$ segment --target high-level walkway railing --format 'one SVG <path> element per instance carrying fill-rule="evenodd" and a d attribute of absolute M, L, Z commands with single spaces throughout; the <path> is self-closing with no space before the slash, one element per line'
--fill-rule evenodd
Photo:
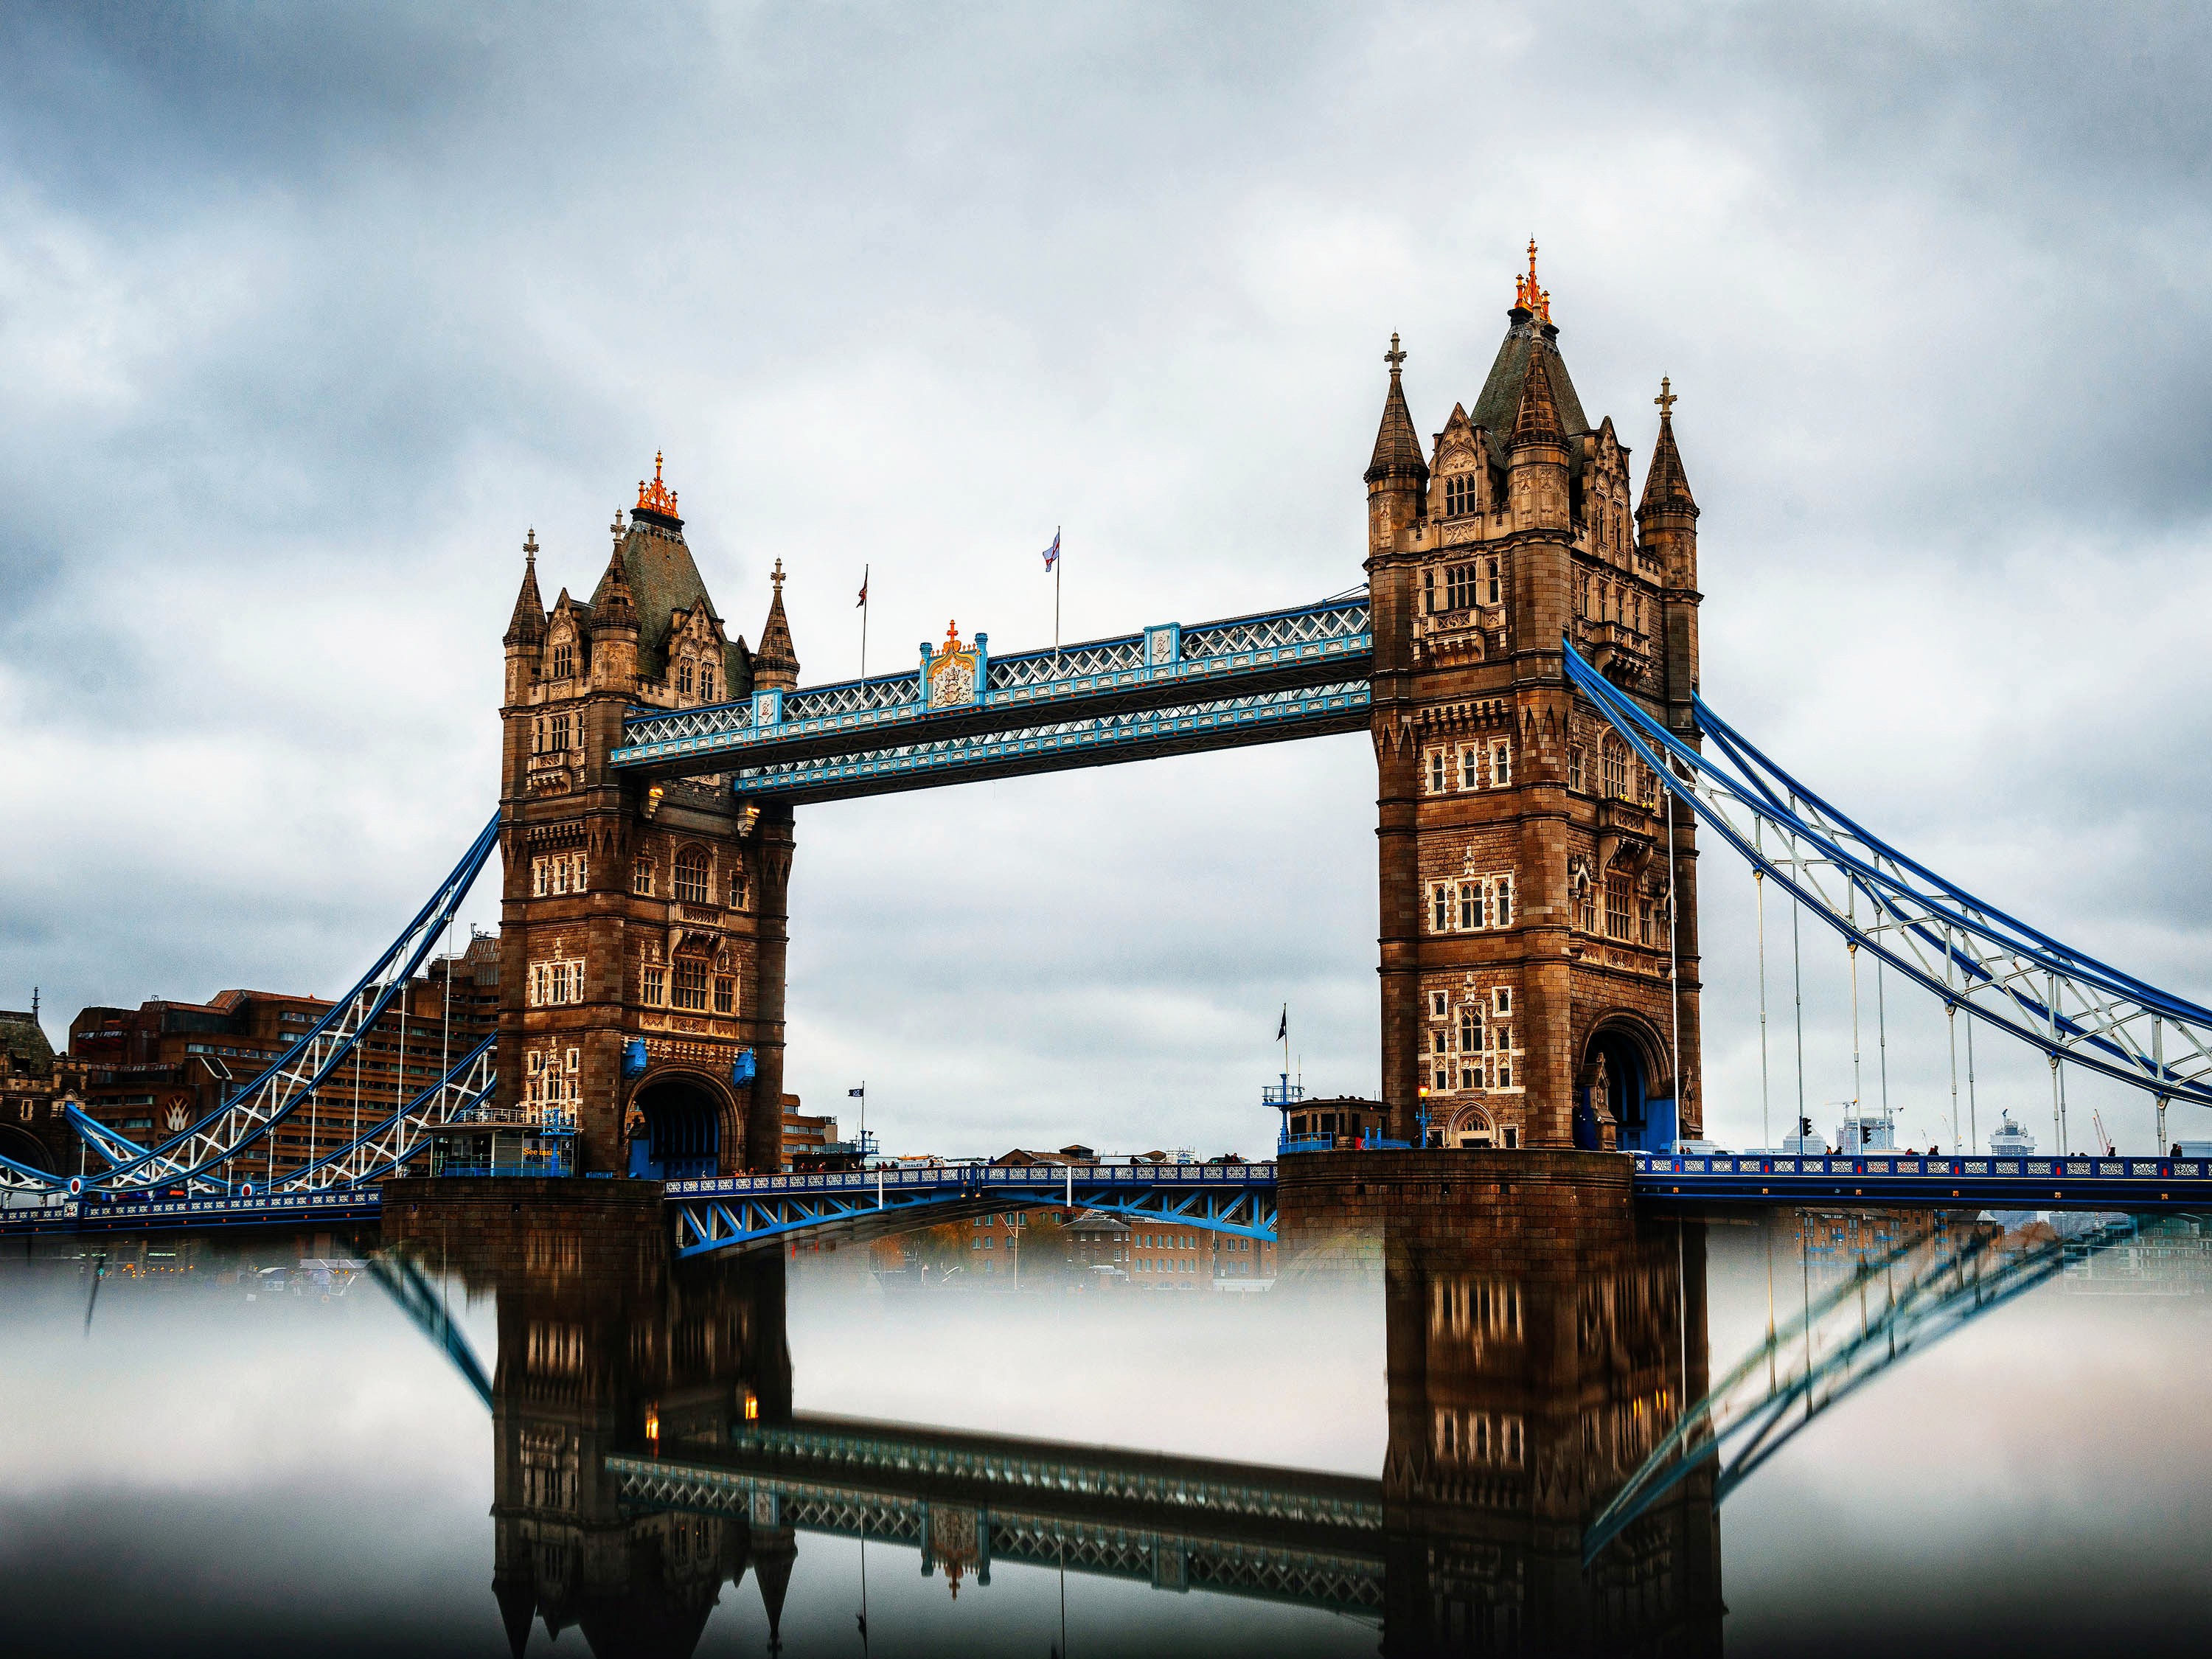
<path fill-rule="evenodd" d="M 975 662 L 957 699 L 933 696 L 927 664 L 899 673 L 788 691 L 763 690 L 739 702 L 677 712 L 632 709 L 611 765 L 640 776 L 726 774 L 736 793 L 806 802 L 1362 729 L 1367 724 L 1372 644 L 1365 595 L 1297 608 L 1194 624 L 1163 623 L 1126 635 L 993 658 L 985 635 L 971 643 Z"/>
<path fill-rule="evenodd" d="M 634 1510 L 746 1516 L 756 1522 L 932 1551 L 956 1531 L 979 1571 L 1012 1562 L 1341 1611 L 1379 1612 L 1382 1604 L 1384 1510 L 1381 1482 L 1357 1477 L 1018 1437 L 804 1415 L 786 1425 L 732 1424 L 728 1444 L 671 1444 L 648 1455 L 608 1454 L 602 1462 L 625 1506 Z"/>
<path fill-rule="evenodd" d="M 1132 1219 L 1169 1223 L 1255 1239 L 1273 1240 L 1276 1231 L 1274 1164 L 960 1164 L 821 1174 L 748 1176 L 668 1182 L 665 1191 L 681 1256 L 756 1248 L 803 1232 L 820 1235 L 897 1231 L 931 1222 L 1014 1206 L 1082 1208 Z"/>

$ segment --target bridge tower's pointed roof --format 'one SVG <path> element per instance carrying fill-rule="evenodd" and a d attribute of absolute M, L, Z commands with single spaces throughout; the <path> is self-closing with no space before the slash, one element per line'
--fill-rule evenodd
<path fill-rule="evenodd" d="M 502 641 L 507 646 L 532 643 L 543 639 L 546 632 L 546 615 L 535 573 L 535 559 L 538 550 L 532 527 L 525 542 L 526 568 L 508 629 Z"/>
<path fill-rule="evenodd" d="M 780 558 L 776 559 L 772 572 L 773 598 L 757 652 L 752 653 L 751 664 L 756 683 L 781 684 L 786 690 L 796 686 L 800 667 L 783 602 L 784 574 Z"/>
<path fill-rule="evenodd" d="M 1555 359 L 1547 343 L 1540 339 L 1530 347 L 1523 375 L 1522 394 L 1514 419 L 1509 448 L 1517 448 L 1527 443 L 1561 443 L 1565 437 L 1559 407 L 1552 390 L 1549 367 Z"/>
<path fill-rule="evenodd" d="M 1501 465 L 1522 406 L 1530 358 L 1540 350 L 1547 358 L 1546 387 L 1560 434 L 1570 440 L 1592 429 L 1556 343 L 1559 329 L 1551 321 L 1550 295 L 1534 284 L 1534 246 L 1531 243 L 1529 275 L 1516 278 L 1516 301 L 1508 311 L 1509 326 L 1470 415 L 1474 422 L 1489 434 L 1494 458 Z M 1571 452 L 1578 457 L 1580 446 L 1570 445 Z M 1530 289 L 1535 289 L 1535 304 L 1529 303 Z"/>
<path fill-rule="evenodd" d="M 1387 478 L 1402 478 L 1425 483 L 1429 471 L 1402 388 L 1401 368 L 1406 354 L 1401 347 L 1399 335 L 1392 333 L 1390 349 L 1385 356 L 1390 378 L 1370 465 L 1363 477 L 1370 484 Z"/>
<path fill-rule="evenodd" d="M 1676 400 L 1668 378 L 1662 377 L 1661 395 L 1655 400 L 1662 410 L 1659 431 L 1638 511 L 1639 514 L 1653 511 L 1677 511 L 1696 515 L 1698 511 L 1691 492 L 1671 424 L 1671 405 Z"/>

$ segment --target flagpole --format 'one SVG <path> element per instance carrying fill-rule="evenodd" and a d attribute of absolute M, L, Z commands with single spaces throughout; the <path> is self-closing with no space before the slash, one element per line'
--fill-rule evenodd
<path fill-rule="evenodd" d="M 1054 545 L 1055 554 L 1053 566 L 1055 582 L 1054 629 L 1054 665 L 1056 675 L 1059 668 L 1060 629 L 1060 595 L 1061 568 L 1064 559 L 1064 549 L 1060 546 L 1061 526 L 1056 525 Z"/>
<path fill-rule="evenodd" d="M 862 626 L 860 678 L 866 681 L 866 652 L 868 619 L 870 567 L 864 563 L 864 576 L 861 592 Z"/>

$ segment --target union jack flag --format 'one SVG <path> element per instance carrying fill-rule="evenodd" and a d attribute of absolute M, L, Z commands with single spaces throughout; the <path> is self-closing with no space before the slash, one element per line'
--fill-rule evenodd
<path fill-rule="evenodd" d="M 1045 568 L 1049 572 L 1054 569 L 1060 553 L 1060 532 L 1057 528 L 1053 543 L 1042 554 Z"/>

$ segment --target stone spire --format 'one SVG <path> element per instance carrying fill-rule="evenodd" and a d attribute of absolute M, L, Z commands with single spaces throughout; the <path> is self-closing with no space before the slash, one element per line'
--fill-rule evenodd
<path fill-rule="evenodd" d="M 1548 362 L 1551 354 L 1547 344 L 1539 341 L 1532 346 L 1508 448 L 1516 450 L 1533 444 L 1563 445 L 1565 435 L 1550 381 Z"/>
<path fill-rule="evenodd" d="M 623 556 L 623 538 L 618 514 L 612 530 L 616 539 L 610 561 L 591 599 L 594 631 L 608 626 L 637 629 L 638 614 Z"/>
<path fill-rule="evenodd" d="M 1662 376 L 1662 393 L 1653 400 L 1662 410 L 1659 432 L 1637 514 L 1640 522 L 1647 514 L 1661 512 L 1683 513 L 1694 517 L 1699 513 L 1689 488 L 1671 424 L 1671 406 L 1679 398 L 1671 392 L 1670 378 Z"/>
<path fill-rule="evenodd" d="M 1370 486 L 1386 482 L 1411 483 L 1415 489 L 1425 485 L 1429 471 L 1402 390 L 1401 365 L 1407 355 L 1400 346 L 1400 337 L 1394 331 L 1385 361 L 1389 366 L 1389 384 L 1370 465 L 1363 477 Z"/>
<path fill-rule="evenodd" d="M 800 668 L 784 606 L 782 593 L 784 574 L 780 558 L 776 560 L 772 572 L 773 598 L 757 649 L 751 655 L 753 682 L 756 689 L 796 689 Z"/>
<path fill-rule="evenodd" d="M 610 530 L 616 538 L 610 562 L 590 602 L 593 684 L 633 691 L 637 672 L 640 618 L 623 556 L 623 538 L 619 513 Z"/>
<path fill-rule="evenodd" d="M 534 538 L 534 526 L 529 532 L 525 544 L 526 568 L 508 629 L 502 641 L 508 647 L 535 643 L 543 640 L 546 632 L 546 617 L 535 573 L 535 558 L 538 549 Z"/>

